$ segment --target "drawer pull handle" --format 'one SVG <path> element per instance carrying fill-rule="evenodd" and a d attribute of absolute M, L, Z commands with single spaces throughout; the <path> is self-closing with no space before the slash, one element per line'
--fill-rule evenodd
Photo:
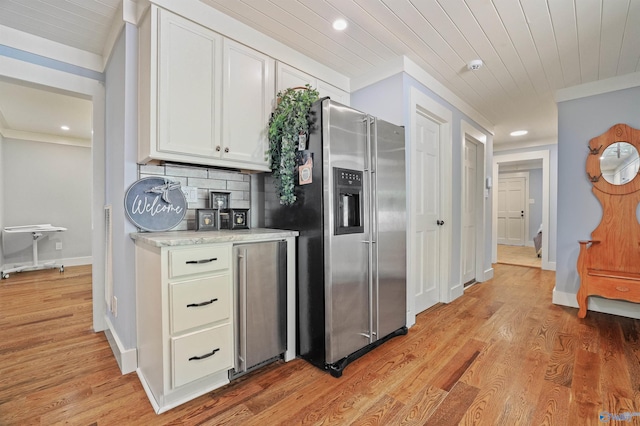
<path fill-rule="evenodd" d="M 199 303 L 192 303 L 187 305 L 187 308 L 192 307 L 199 307 L 208 305 L 218 300 L 219 299 L 215 298 L 208 301 L 203 302 Z"/>
<path fill-rule="evenodd" d="M 217 260 L 217 258 L 209 258 L 211 259 L 206 259 L 194 260 L 186 261 L 186 264 L 202 264 L 211 262 Z"/>
<path fill-rule="evenodd" d="M 215 349 L 210 353 L 200 356 L 195 356 L 188 359 L 188 361 L 197 360 L 201 360 L 209 357 L 213 355 L 220 350 L 220 348 L 216 348 L 218 349 Z"/>

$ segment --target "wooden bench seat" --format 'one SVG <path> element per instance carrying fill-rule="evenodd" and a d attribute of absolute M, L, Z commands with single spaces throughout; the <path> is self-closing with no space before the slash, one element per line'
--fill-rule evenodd
<path fill-rule="evenodd" d="M 591 276 L 623 280 L 640 281 L 640 274 L 636 273 L 625 272 L 619 271 L 601 270 L 595 269 L 590 269 L 586 272 Z"/>

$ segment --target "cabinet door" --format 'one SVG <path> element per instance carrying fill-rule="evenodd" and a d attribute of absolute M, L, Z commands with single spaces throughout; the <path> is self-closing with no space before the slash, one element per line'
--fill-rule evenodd
<path fill-rule="evenodd" d="M 158 151 L 205 157 L 220 157 L 221 77 L 222 37 L 213 31 L 164 10 L 160 10 L 159 27 L 158 66 L 159 70 L 158 93 Z"/>
<path fill-rule="evenodd" d="M 224 56 L 223 97 L 224 101 L 223 120 L 223 158 L 230 160 L 253 164 L 269 171 L 266 153 L 268 146 L 268 122 L 273 106 L 275 96 L 274 59 L 230 40 L 224 39 Z"/>
<path fill-rule="evenodd" d="M 303 87 L 307 84 L 318 91 L 320 98 L 329 96 L 331 99 L 345 105 L 349 105 L 350 99 L 349 93 L 342 90 L 288 65 L 279 62 L 277 66 L 277 91 L 279 92 L 288 88 Z"/>
<path fill-rule="evenodd" d="M 279 92 L 288 88 L 303 87 L 308 83 L 312 88 L 316 89 L 317 80 L 313 77 L 299 70 L 289 66 L 283 63 L 279 62 L 277 66 L 277 91 Z"/>
<path fill-rule="evenodd" d="M 336 87 L 322 81 L 318 79 L 317 84 L 317 89 L 321 98 L 328 96 L 331 100 L 336 101 L 347 106 L 350 105 L 350 94 Z"/>

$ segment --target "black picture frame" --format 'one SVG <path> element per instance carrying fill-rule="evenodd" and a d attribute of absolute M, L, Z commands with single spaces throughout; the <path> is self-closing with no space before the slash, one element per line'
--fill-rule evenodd
<path fill-rule="evenodd" d="M 209 194 L 209 208 L 215 209 L 219 209 L 221 212 L 226 209 L 230 209 L 230 192 L 210 191 Z M 220 200 L 220 203 L 216 202 Z"/>
<path fill-rule="evenodd" d="M 249 209 L 230 209 L 229 222 L 230 229 L 249 229 Z"/>
<path fill-rule="evenodd" d="M 196 231 L 210 231 L 219 229 L 218 224 L 218 209 L 196 209 Z"/>

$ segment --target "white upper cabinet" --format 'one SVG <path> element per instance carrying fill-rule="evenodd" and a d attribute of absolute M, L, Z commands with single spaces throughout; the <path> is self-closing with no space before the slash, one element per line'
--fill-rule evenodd
<path fill-rule="evenodd" d="M 288 88 L 304 87 L 307 83 L 314 88 L 316 88 L 317 79 L 295 68 L 289 66 L 281 62 L 278 62 L 277 67 L 277 92 L 282 91 Z"/>
<path fill-rule="evenodd" d="M 327 96 L 331 99 L 349 107 L 350 103 L 350 94 L 342 90 L 323 81 L 317 79 L 317 89 L 321 98 Z"/>
<path fill-rule="evenodd" d="M 168 161 L 261 171 L 269 171 L 266 158 L 268 121 L 275 95 L 274 60 L 258 52 L 240 45 L 201 25 L 151 4 L 148 14 L 141 22 L 139 33 L 140 55 L 139 78 L 139 137 L 138 162 L 143 163 L 155 160 Z"/>
<path fill-rule="evenodd" d="M 303 87 L 307 84 L 318 91 L 320 97 L 324 97 L 328 96 L 332 99 L 345 105 L 349 105 L 350 101 L 350 94 L 340 89 L 314 77 L 284 63 L 278 61 L 277 68 L 277 92 L 284 90 L 288 88 Z"/>
<path fill-rule="evenodd" d="M 206 26 L 196 17 L 189 19 L 152 4 L 139 24 L 138 133 L 138 162 L 143 164 L 152 161 L 167 161 L 260 171 L 270 171 L 267 157 L 268 143 L 268 122 L 274 106 L 277 91 L 292 87 L 303 87 L 307 84 L 318 90 L 321 97 L 327 96 L 348 106 L 350 101 L 348 93 L 283 63 L 276 64 L 274 59 L 265 54 L 225 37 Z"/>
<path fill-rule="evenodd" d="M 158 151 L 177 154 L 185 154 L 203 158 L 220 157 L 220 125 L 222 78 L 220 71 L 222 56 L 222 38 L 219 34 L 164 10 L 160 10 L 158 57 L 158 138 L 157 143 Z"/>
<path fill-rule="evenodd" d="M 261 53 L 233 41 L 225 39 L 223 62 L 224 71 L 223 80 L 223 138 L 224 148 L 223 157 L 230 160 L 250 163 L 265 170 L 269 170 L 268 160 L 266 156 L 268 145 L 268 125 L 275 98 L 275 60 Z"/>

